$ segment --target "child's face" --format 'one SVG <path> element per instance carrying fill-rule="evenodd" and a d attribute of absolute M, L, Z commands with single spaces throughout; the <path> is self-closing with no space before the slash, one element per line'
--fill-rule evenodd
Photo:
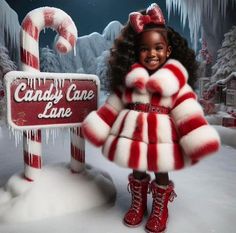
<path fill-rule="evenodd" d="M 139 63 L 143 65 L 149 72 L 153 72 L 160 68 L 166 61 L 171 52 L 171 48 L 172 47 L 168 46 L 167 42 L 164 37 L 160 32 L 152 30 L 148 31 L 144 31 L 140 36 L 140 38 L 138 44 L 138 55 Z"/>

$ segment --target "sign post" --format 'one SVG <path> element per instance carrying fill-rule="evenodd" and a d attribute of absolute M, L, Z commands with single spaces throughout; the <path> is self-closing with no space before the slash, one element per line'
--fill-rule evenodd
<path fill-rule="evenodd" d="M 85 152 L 84 145 L 84 139 L 80 128 L 80 124 L 89 113 L 97 108 L 100 83 L 98 77 L 94 75 L 82 74 L 57 73 L 29 72 L 13 71 L 5 74 L 5 80 L 7 100 L 7 117 L 9 125 L 13 128 L 18 130 L 22 130 L 29 138 L 34 137 L 34 147 L 37 148 L 37 141 L 41 141 L 41 134 L 35 135 L 33 131 L 41 131 L 38 129 L 48 128 L 67 127 L 71 128 L 71 168 L 73 172 L 78 172 L 82 170 L 84 166 L 85 160 L 84 156 Z M 31 166 L 41 168 L 41 155 L 39 159 L 36 153 L 32 152 L 30 158 L 26 156 L 27 152 L 25 147 L 24 150 L 24 159 L 26 167 Z"/>

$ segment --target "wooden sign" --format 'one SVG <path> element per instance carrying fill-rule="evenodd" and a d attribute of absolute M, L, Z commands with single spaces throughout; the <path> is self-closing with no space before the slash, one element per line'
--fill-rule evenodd
<path fill-rule="evenodd" d="M 8 73 L 4 77 L 5 81 L 7 101 L 7 114 L 8 122 L 13 128 L 22 130 L 33 129 L 59 127 L 70 127 L 79 125 L 88 114 L 88 113 L 97 108 L 100 83 L 98 77 L 94 75 L 82 74 L 58 73 L 29 72 L 13 71 Z"/>

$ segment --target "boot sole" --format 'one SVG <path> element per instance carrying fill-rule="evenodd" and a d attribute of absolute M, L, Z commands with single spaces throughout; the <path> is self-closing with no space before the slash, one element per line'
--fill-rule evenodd
<path fill-rule="evenodd" d="M 165 229 L 162 231 L 155 232 L 147 230 L 147 229 L 144 230 L 148 233 L 166 233 L 166 230 L 168 229 Z"/>
<path fill-rule="evenodd" d="M 124 218 L 123 220 L 123 223 L 124 225 L 129 227 L 132 228 L 136 228 L 140 226 L 142 224 L 143 220 L 142 218 L 141 222 L 135 225 L 131 225 L 125 222 Z M 148 211 L 146 210 L 143 215 L 143 216 L 147 216 L 148 215 Z"/>
<path fill-rule="evenodd" d="M 131 225 L 127 223 L 123 220 L 123 224 L 126 226 L 130 227 L 131 228 L 135 228 L 139 227 L 142 223 L 142 221 L 139 223 L 135 225 Z"/>
<path fill-rule="evenodd" d="M 166 233 L 167 229 L 167 227 L 165 229 L 161 231 L 158 231 L 154 232 L 156 231 L 151 231 L 145 228 L 145 231 L 148 233 Z M 168 221 L 169 221 L 167 218 L 166 226 L 168 225 Z"/>

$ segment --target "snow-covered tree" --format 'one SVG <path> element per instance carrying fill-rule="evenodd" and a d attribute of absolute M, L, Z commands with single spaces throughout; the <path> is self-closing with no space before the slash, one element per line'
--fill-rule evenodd
<path fill-rule="evenodd" d="M 61 72 L 61 67 L 58 59 L 58 55 L 56 54 L 55 54 L 54 50 L 50 49 L 48 47 L 40 49 L 40 71 L 45 72 L 54 72 L 58 73 Z"/>
<path fill-rule="evenodd" d="M 74 52 L 75 51 L 70 51 L 70 52 L 66 54 L 62 54 L 57 51 L 56 50 L 57 57 L 60 64 L 60 68 L 62 73 L 76 73 L 78 68 L 77 65 L 76 58 Z"/>
<path fill-rule="evenodd" d="M 6 111 L 5 104 L 5 100 L 4 96 L 5 96 L 3 85 L 3 79 L 4 75 L 8 72 L 16 69 L 16 68 L 15 64 L 11 60 L 9 56 L 8 51 L 5 46 L 0 45 L 0 126 L 5 120 Z"/>
<path fill-rule="evenodd" d="M 11 9 L 7 2 L 4 0 L 0 0 L 0 27 L 1 31 L 0 36 L 0 44 L 4 46 L 8 49 L 9 53 L 9 56 L 13 62 L 14 61 L 18 66 L 19 62 L 20 41 L 19 36 L 20 30 L 20 26 L 17 14 L 13 9 Z"/>
<path fill-rule="evenodd" d="M 109 50 L 105 50 L 102 54 L 102 55 L 98 57 L 96 62 L 97 66 L 96 71 L 96 75 L 99 77 L 101 85 L 101 89 L 107 91 L 109 91 L 109 83 L 107 71 L 108 71 L 108 58 L 110 54 Z"/>
<path fill-rule="evenodd" d="M 212 68 L 212 72 L 213 76 L 211 81 L 214 82 L 218 80 L 226 78 L 229 74 L 236 71 L 236 26 L 233 26 L 231 30 L 227 33 L 224 36 L 224 41 L 223 39 L 222 47 L 218 50 L 217 55 L 217 60 L 215 64 Z"/>
<path fill-rule="evenodd" d="M 211 72 L 212 60 L 213 62 L 212 56 L 209 51 L 208 48 L 208 46 L 206 40 L 203 38 L 201 38 L 200 41 L 201 45 L 201 49 L 200 49 L 198 54 L 197 55 L 197 59 L 199 63 L 198 71 L 199 77 L 207 77 L 211 76 Z"/>
<path fill-rule="evenodd" d="M 2 125 L 5 120 L 5 115 L 6 111 L 4 97 L 5 94 L 4 93 L 3 84 L 1 80 L 0 83 L 0 126 Z"/>
<path fill-rule="evenodd" d="M 0 44 L 0 81 L 2 81 L 5 74 L 8 72 L 16 69 L 16 65 L 14 63 L 10 58 L 9 55 L 9 53 L 6 47 Z"/>

